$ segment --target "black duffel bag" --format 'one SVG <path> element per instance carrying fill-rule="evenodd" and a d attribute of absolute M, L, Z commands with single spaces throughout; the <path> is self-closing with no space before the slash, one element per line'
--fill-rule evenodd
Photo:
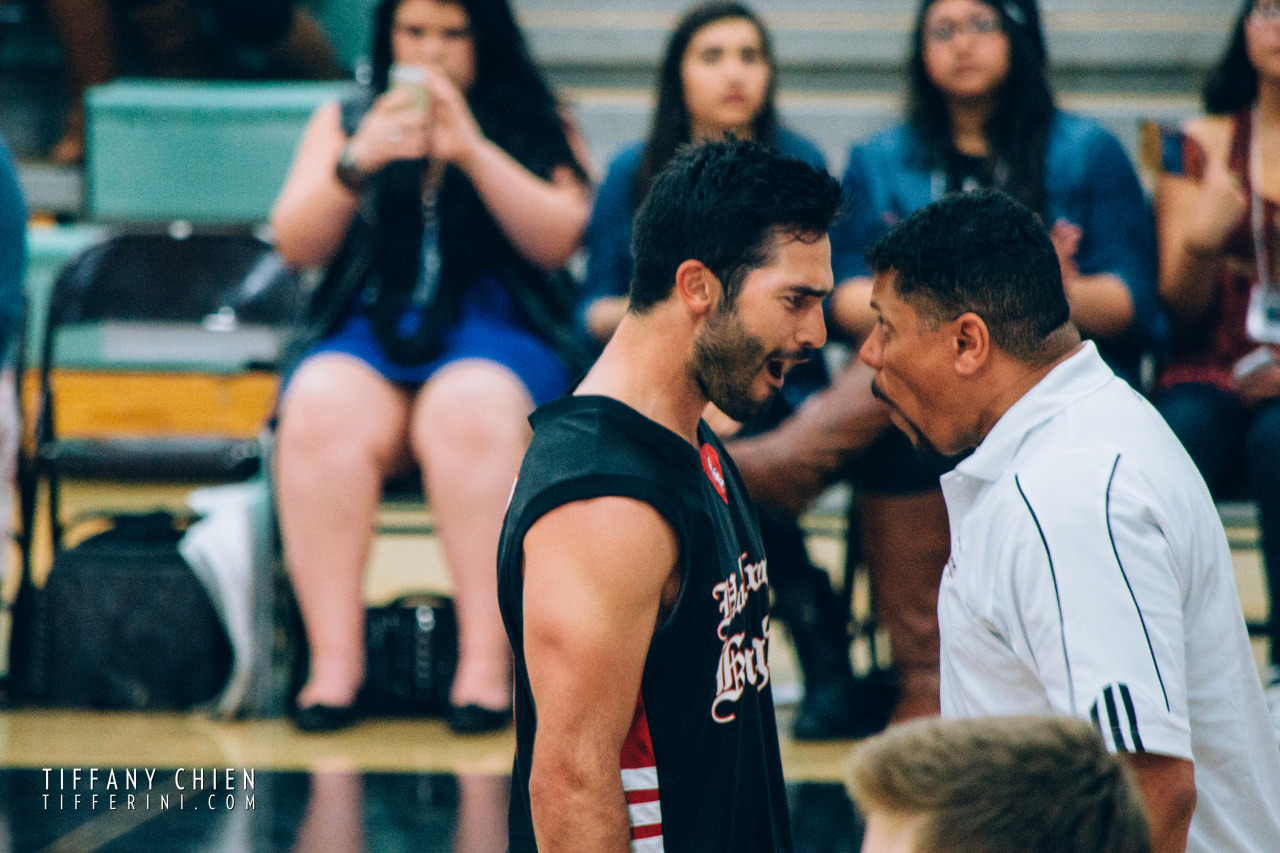
<path fill-rule="evenodd" d="M 447 711 L 451 686 L 457 662 L 457 624 L 452 598 L 430 593 L 414 593 L 399 598 L 387 605 L 368 607 L 366 615 L 367 654 L 366 677 L 360 700 L 363 708 L 373 714 L 404 715 L 439 715 Z"/>
<path fill-rule="evenodd" d="M 57 553 L 49 577 L 37 600 L 36 633 L 31 671 L 30 697 L 40 703 L 58 706 L 129 710 L 152 709 L 185 709 L 213 699 L 226 683 L 232 667 L 232 646 L 206 589 L 177 550 L 187 522 L 163 511 L 144 515 L 123 515 L 104 519 L 109 528 Z"/>

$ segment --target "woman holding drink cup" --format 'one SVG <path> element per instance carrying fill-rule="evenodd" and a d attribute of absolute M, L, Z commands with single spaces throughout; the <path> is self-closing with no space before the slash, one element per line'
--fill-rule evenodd
<path fill-rule="evenodd" d="M 1245 0 L 1228 47 L 1206 83 L 1204 97 L 1207 115 L 1190 121 L 1172 142 L 1172 157 L 1156 186 L 1155 206 L 1161 258 L 1160 295 L 1174 326 L 1171 357 L 1159 373 L 1156 405 L 1189 452 L 1215 495 L 1244 490 L 1258 501 L 1262 552 L 1271 603 L 1269 701 L 1274 722 L 1280 731 L 1280 325 L 1266 317 L 1266 300 L 1280 292 L 1280 23 L 1280 4 L 1274 0 Z"/>
<path fill-rule="evenodd" d="M 559 271 L 578 247 L 589 212 L 588 180 L 572 145 L 575 139 L 533 62 L 505 0 L 383 0 L 376 9 L 372 85 L 363 97 L 320 107 L 308 126 L 272 216 L 278 251 L 295 267 L 329 266 L 313 301 L 301 357 L 282 392 L 275 472 L 285 553 L 310 643 L 310 676 L 297 697 L 297 726 L 308 731 L 332 730 L 351 724 L 365 666 L 363 576 L 383 480 L 415 463 L 419 464 L 453 582 L 459 625 L 459 662 L 451 693 L 450 727 L 461 734 L 496 729 L 510 721 L 511 658 L 497 606 L 494 562 L 505 502 L 530 435 L 526 418 L 535 406 L 566 391 L 580 360 L 572 329 L 573 292 Z"/>

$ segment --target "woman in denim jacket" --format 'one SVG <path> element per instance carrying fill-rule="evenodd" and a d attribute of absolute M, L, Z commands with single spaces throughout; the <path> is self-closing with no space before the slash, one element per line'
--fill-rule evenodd
<path fill-rule="evenodd" d="M 1039 213 L 1054 237 L 1074 321 L 1120 375 L 1136 386 L 1140 354 L 1163 336 L 1163 321 L 1156 296 L 1156 261 L 1152 221 L 1133 168 L 1116 139 L 1091 121 L 1057 110 L 1046 76 L 1047 53 L 1035 0 L 925 0 L 919 5 L 909 66 L 907 121 L 852 147 L 844 182 L 853 213 L 832 232 L 834 273 L 839 284 L 831 309 L 834 327 L 857 342 L 876 321 L 869 305 L 871 280 L 863 260 L 864 250 L 897 222 L 946 193 L 990 186 L 1005 190 Z M 863 537 L 881 622 L 888 630 L 901 693 L 896 719 L 937 712 L 937 588 L 950 548 L 946 511 L 937 480 L 956 460 L 919 458 L 900 431 L 889 429 L 847 464 L 859 498 Z"/>

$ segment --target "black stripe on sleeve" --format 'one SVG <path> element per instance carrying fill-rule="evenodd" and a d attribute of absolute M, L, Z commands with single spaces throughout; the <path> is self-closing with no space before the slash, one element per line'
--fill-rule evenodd
<path fill-rule="evenodd" d="M 1153 665 L 1160 686 L 1167 710 L 1171 710 L 1170 703 L 1147 627 L 1145 623 L 1145 619 L 1119 555 L 1112 527 L 1110 508 L 1111 491 L 1121 457 L 1117 454 L 1109 479 L 1106 494 L 1106 514 L 1108 533 L 1116 562 L 1134 605 L 1146 640 Z"/>
<path fill-rule="evenodd" d="M 1103 690 L 1103 695 L 1110 729 L 1117 752 L 1130 752 L 1124 740 L 1123 734 L 1118 717 L 1118 712 L 1115 702 L 1113 686 L 1109 685 Z"/>
<path fill-rule="evenodd" d="M 1071 666 L 1065 639 L 1065 622 L 1063 616 L 1061 599 L 1052 557 L 1043 529 L 1035 512 L 1025 494 L 1019 478 L 1015 475 L 1015 484 L 1035 524 L 1045 550 L 1046 556 L 1051 577 L 1053 583 L 1059 618 L 1061 643 L 1063 652 L 1072 714 L 1075 714 L 1076 705 L 1075 692 L 1075 687 L 1071 672 Z"/>
<path fill-rule="evenodd" d="M 1129 688 L 1126 684 L 1119 684 L 1121 699 L 1127 715 L 1130 727 L 1130 732 L 1135 752 L 1146 752 L 1139 733 L 1136 713 Z"/>

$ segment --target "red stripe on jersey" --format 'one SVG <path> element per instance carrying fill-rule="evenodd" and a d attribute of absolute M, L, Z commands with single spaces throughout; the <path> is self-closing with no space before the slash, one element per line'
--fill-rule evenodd
<path fill-rule="evenodd" d="M 630 812 L 631 836 L 633 841 L 662 837 L 660 794 L 658 787 L 656 761 L 642 697 L 637 697 L 636 709 L 632 724 L 620 752 L 620 766 L 623 786 Z M 637 809 L 646 817 L 637 822 Z"/>
<path fill-rule="evenodd" d="M 638 698 L 632 724 L 621 750 L 620 767 L 625 770 L 630 769 L 651 768 L 656 766 L 647 720 L 642 698 Z"/>
<path fill-rule="evenodd" d="M 647 826 L 633 827 L 631 837 L 633 841 L 659 837 L 663 836 L 661 824 L 656 824 Z"/>

